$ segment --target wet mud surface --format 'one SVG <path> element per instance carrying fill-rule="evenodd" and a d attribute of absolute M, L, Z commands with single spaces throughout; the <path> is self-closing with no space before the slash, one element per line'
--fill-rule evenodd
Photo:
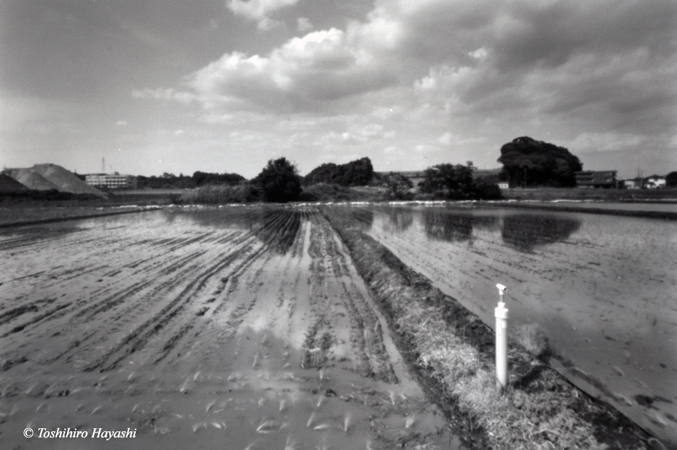
<path fill-rule="evenodd" d="M 244 208 L 157 211 L 4 230 L 0 231 L 0 440 L 7 449 L 136 448 L 318 449 L 461 449 L 444 416 L 412 378 L 390 335 L 387 324 L 334 230 L 316 210 Z M 55 430 L 136 430 L 135 439 L 25 439 L 24 428 Z"/>
<path fill-rule="evenodd" d="M 677 226 L 674 221 L 556 212 L 461 208 L 387 207 L 346 208 L 346 214 L 362 224 L 363 230 L 391 251 L 408 266 L 427 277 L 446 294 L 452 296 L 493 328 L 493 311 L 498 297 L 495 283 L 500 282 L 508 286 L 507 301 L 513 335 L 525 327 L 536 326 L 543 331 L 554 351 L 553 365 L 582 389 L 612 405 L 666 442 L 677 443 L 677 351 L 674 342 L 677 331 L 677 309 L 674 302 L 677 285 L 677 267 L 673 256 L 677 250 Z"/>

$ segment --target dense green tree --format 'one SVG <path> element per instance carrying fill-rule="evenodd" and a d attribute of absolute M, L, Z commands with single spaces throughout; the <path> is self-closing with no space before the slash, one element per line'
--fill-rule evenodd
<path fill-rule="evenodd" d="M 677 186 L 677 171 L 673 171 L 666 175 L 666 186 L 670 187 L 674 187 Z"/>
<path fill-rule="evenodd" d="M 529 137 L 519 137 L 501 147 L 501 155 L 498 161 L 504 165 L 501 174 L 501 179 L 508 181 L 512 187 L 525 186 L 542 186 L 565 187 L 575 185 L 575 172 L 583 170 L 579 158 L 570 153 L 568 149 L 544 142 L 535 140 Z"/>
<path fill-rule="evenodd" d="M 303 180 L 304 185 L 310 185 L 320 183 L 331 183 L 343 186 L 363 186 L 369 184 L 374 175 L 373 167 L 369 158 L 365 157 L 345 164 L 339 165 L 332 163 L 323 164 L 312 170 Z"/>
<path fill-rule="evenodd" d="M 144 176 L 137 176 L 137 187 L 140 189 L 146 188 L 159 189 L 185 189 L 194 188 L 195 184 L 190 176 L 177 176 L 165 172 L 162 176 L 152 176 L 148 177 Z"/>
<path fill-rule="evenodd" d="M 489 200 L 502 198 L 501 192 L 497 184 L 488 182 L 482 179 L 475 179 L 473 175 L 475 168 L 472 162 L 468 161 L 466 165 L 441 164 L 433 166 L 425 170 L 424 175 L 424 179 L 419 184 L 419 188 L 422 193 L 433 194 L 438 197 L 453 200 L 464 200 L 468 199 L 479 200 Z"/>
<path fill-rule="evenodd" d="M 434 193 L 442 197 L 449 199 L 462 199 L 471 198 L 473 187 L 473 175 L 474 167 L 472 162 L 468 162 L 466 166 L 459 164 L 455 165 L 446 163 L 433 166 L 426 169 L 424 173 L 424 180 L 419 183 L 420 191 L 424 193 Z"/>
<path fill-rule="evenodd" d="M 225 173 L 221 174 L 215 173 L 208 173 L 199 171 L 193 172 L 192 179 L 197 187 L 208 185 L 236 185 L 242 183 L 246 179 L 242 176 L 235 173 Z"/>
<path fill-rule="evenodd" d="M 408 197 L 410 189 L 413 188 L 413 184 L 409 178 L 399 173 L 391 172 L 382 177 L 382 178 L 386 185 L 388 190 L 387 194 L 389 199 L 394 200 L 402 200 Z"/>
<path fill-rule="evenodd" d="M 301 192 L 301 178 L 298 174 L 296 166 L 283 157 L 275 160 L 269 160 L 268 164 L 257 177 L 252 180 L 252 183 L 260 188 L 263 201 L 270 202 L 278 202 L 282 203 L 297 200 Z"/>

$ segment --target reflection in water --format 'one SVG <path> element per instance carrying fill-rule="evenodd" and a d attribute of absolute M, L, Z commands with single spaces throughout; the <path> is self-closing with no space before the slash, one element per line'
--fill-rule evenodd
<path fill-rule="evenodd" d="M 555 215 L 529 214 L 513 214 L 503 218 L 502 238 L 504 242 L 523 252 L 531 252 L 536 246 L 550 244 L 567 239 L 578 230 L 581 224 L 580 220 L 572 218 L 565 218 Z"/>
<path fill-rule="evenodd" d="M 233 209 L 227 208 L 180 211 L 169 211 L 164 213 L 167 223 L 170 224 L 180 218 L 205 227 L 236 229 L 246 230 L 252 233 L 276 253 L 283 254 L 289 252 L 301 227 L 302 222 L 309 219 L 315 212 L 304 210 L 297 210 L 286 208 L 269 207 L 265 208 L 239 208 Z"/>
<path fill-rule="evenodd" d="M 407 209 L 393 208 L 388 211 L 390 231 L 399 232 L 403 232 L 410 228 L 414 221 L 414 215 L 412 209 Z"/>
<path fill-rule="evenodd" d="M 677 376 L 677 355 L 674 344 L 677 327 L 677 310 L 674 293 L 677 289 L 677 222 L 596 214 L 524 211 L 504 208 L 462 208 L 412 207 L 415 217 L 414 225 L 405 232 L 396 233 L 389 230 L 385 211 L 379 215 L 370 235 L 386 246 L 405 264 L 428 278 L 446 294 L 457 299 L 489 325 L 494 324 L 493 309 L 497 298 L 496 283 L 507 284 L 512 338 L 523 325 L 537 324 L 545 330 L 557 356 L 551 363 L 573 382 L 594 395 L 612 404 L 637 423 L 663 439 L 677 444 Z M 486 230 L 478 230 L 470 215 L 496 216 L 495 226 Z"/>
<path fill-rule="evenodd" d="M 350 213 L 356 220 L 363 230 L 368 230 L 372 227 L 374 220 L 374 211 L 367 209 L 358 207 L 351 210 Z"/>
<path fill-rule="evenodd" d="M 423 211 L 423 222 L 427 237 L 431 239 L 441 240 L 449 242 L 458 242 L 472 239 L 472 233 L 474 228 L 494 229 L 498 223 L 498 218 L 495 216 L 487 216 L 475 215 L 472 213 L 442 210 L 427 209 Z"/>

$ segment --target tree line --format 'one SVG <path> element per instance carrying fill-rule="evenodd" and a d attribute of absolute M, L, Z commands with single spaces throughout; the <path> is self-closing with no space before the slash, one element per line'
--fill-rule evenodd
<path fill-rule="evenodd" d="M 476 167 L 469 161 L 464 164 L 438 164 L 425 169 L 423 179 L 414 191 L 412 181 L 400 173 L 392 172 L 385 174 L 376 173 L 369 158 L 362 158 L 343 164 L 326 163 L 315 168 L 304 177 L 300 175 L 294 163 L 283 157 L 268 162 L 256 177 L 248 181 L 239 174 L 196 172 L 191 176 L 164 174 L 160 177 L 139 177 L 138 187 L 150 187 L 203 188 L 204 194 L 230 201 L 247 202 L 251 201 L 282 202 L 317 199 L 313 193 L 331 193 L 338 196 L 346 195 L 346 188 L 365 186 L 376 186 L 385 188 L 385 198 L 390 200 L 427 199 L 465 200 L 476 199 L 488 200 L 502 198 L 496 179 L 476 177 Z M 581 171 L 583 166 L 579 159 L 563 147 L 522 136 L 502 146 L 498 162 L 504 164 L 498 179 L 508 182 L 511 187 L 532 187 L 537 186 L 566 187 L 575 186 L 575 172 Z"/>

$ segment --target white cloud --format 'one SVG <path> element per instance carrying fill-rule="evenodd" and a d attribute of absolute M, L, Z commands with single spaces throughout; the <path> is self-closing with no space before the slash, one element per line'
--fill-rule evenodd
<path fill-rule="evenodd" d="M 299 32 L 305 32 L 309 31 L 314 28 L 313 24 L 311 22 L 308 18 L 304 17 L 299 17 L 297 20 L 297 28 Z"/>
<path fill-rule="evenodd" d="M 251 0 L 247 1 L 239 0 L 229 0 L 227 7 L 236 15 L 244 17 L 249 20 L 257 23 L 258 28 L 262 30 L 267 30 L 272 28 L 280 23 L 274 20 L 269 17 L 270 13 L 274 12 L 279 9 L 295 5 L 299 0 Z"/>
<path fill-rule="evenodd" d="M 237 52 L 227 54 L 189 77 L 189 85 L 205 99 L 239 100 L 277 110 L 316 108 L 318 104 L 340 99 L 386 85 L 391 81 L 390 75 L 369 53 L 351 45 L 344 31 L 333 29 L 313 32 L 301 37 L 292 39 L 266 57 L 256 55 L 250 56 Z"/>
<path fill-rule="evenodd" d="M 572 143 L 586 151 L 611 154 L 619 149 L 660 148 L 653 136 L 675 136 L 674 106 L 677 102 L 677 36 L 673 31 L 677 13 L 675 0 L 598 0 L 594 2 L 461 0 L 376 0 L 373 10 L 362 20 L 351 20 L 344 29 L 318 30 L 290 39 L 267 52 L 254 54 L 232 51 L 185 78 L 192 93 L 164 90 L 135 91 L 135 97 L 202 102 L 205 123 L 233 125 L 243 110 L 264 124 L 274 123 L 279 133 L 292 132 L 319 146 L 321 152 L 344 151 L 347 145 L 364 152 L 374 151 L 384 160 L 423 164 L 474 160 L 478 166 L 495 166 L 500 145 L 524 134 L 561 145 Z M 263 27 L 277 10 L 296 4 L 296 0 L 264 1 L 232 0 L 228 8 Z M 297 19 L 298 30 L 304 32 L 314 25 L 305 17 Z M 274 118 L 281 113 L 293 119 L 286 127 Z M 362 117 L 351 124 L 345 117 Z M 343 118 L 331 123 L 326 117 Z M 397 148 L 392 145 L 396 129 Z M 405 148 L 407 156 L 398 157 Z"/>

